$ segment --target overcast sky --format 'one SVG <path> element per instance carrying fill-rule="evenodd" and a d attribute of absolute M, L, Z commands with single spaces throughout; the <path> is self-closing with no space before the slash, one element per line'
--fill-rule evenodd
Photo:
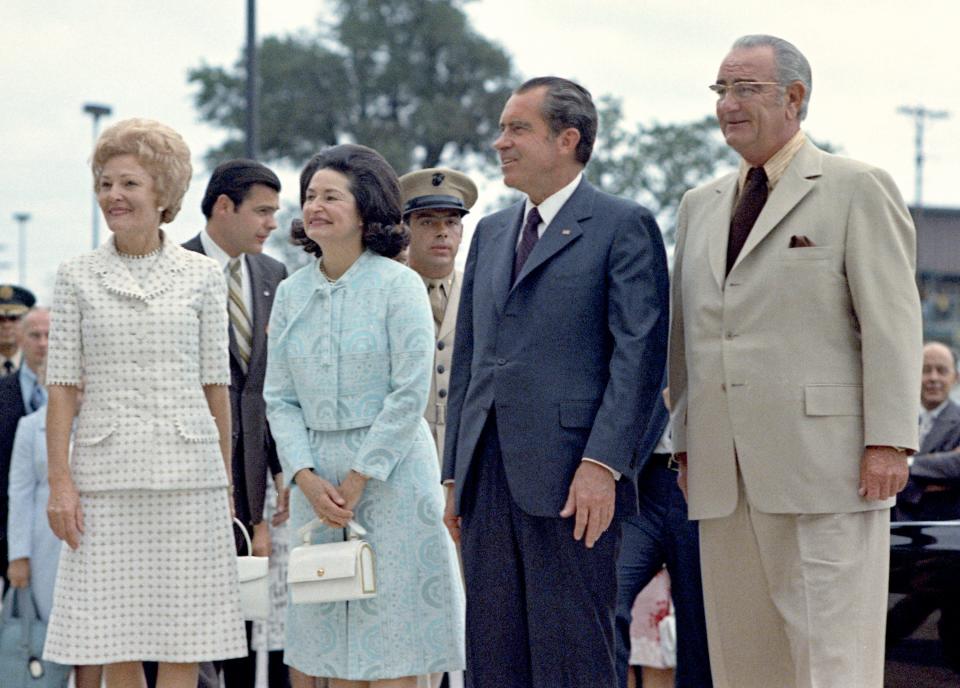
<path fill-rule="evenodd" d="M 813 70 L 812 100 L 805 128 L 816 138 L 841 146 L 845 154 L 889 169 L 909 202 L 914 200 L 914 124 L 896 108 L 916 104 L 952 113 L 949 118 L 931 122 L 926 130 L 925 205 L 960 206 L 960 83 L 956 42 L 960 5 L 954 0 L 885 1 L 873 0 L 723 3 L 697 0 L 477 0 L 466 5 L 476 30 L 505 47 L 523 77 L 552 73 L 579 80 L 597 96 L 609 93 L 623 98 L 628 119 L 647 123 L 693 121 L 713 111 L 713 96 L 706 90 L 732 40 L 745 33 L 772 33 L 789 39 L 807 55 Z M 48 0 L 44 3 L 5 1 L 0 8 L 0 82 L 5 100 L 0 128 L 0 281 L 18 281 L 16 212 L 29 212 L 27 282 L 45 302 L 50 298 L 53 275 L 60 261 L 90 248 L 92 200 L 88 160 L 92 147 L 91 119 L 81 108 L 90 101 L 111 104 L 115 113 L 106 124 L 134 115 L 160 119 L 184 135 L 194 154 L 194 179 L 179 217 L 168 229 L 176 240 L 189 239 L 204 223 L 198 205 L 208 174 L 200 158 L 209 146 L 219 142 L 224 134 L 199 123 L 185 74 L 198 64 L 232 65 L 239 56 L 245 33 L 245 0 L 168 0 L 157 2 Z M 330 5 L 319 0 L 260 0 L 258 20 L 260 36 L 310 30 Z M 296 201 L 295 174 L 284 173 L 284 200 Z M 503 188 L 493 183 L 479 201 L 482 208 L 496 201 Z M 101 238 L 109 233 L 101 220 Z"/>

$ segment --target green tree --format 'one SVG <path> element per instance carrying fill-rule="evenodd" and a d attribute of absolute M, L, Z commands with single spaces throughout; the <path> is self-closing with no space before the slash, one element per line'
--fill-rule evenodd
<path fill-rule="evenodd" d="M 472 166 L 493 160 L 489 149 L 500 110 L 516 80 L 508 54 L 472 29 L 459 0 L 337 0 L 334 4 L 339 19 L 327 27 L 322 24 L 316 34 L 265 38 L 259 47 L 261 136 L 262 158 L 299 165 L 322 146 L 342 142 L 363 143 L 379 150 L 400 173 L 418 167 L 439 165 Z M 210 161 L 242 151 L 245 73 L 242 55 L 232 69 L 206 65 L 191 70 L 188 79 L 198 86 L 194 101 L 202 119 L 229 132 L 227 142 L 207 153 Z"/>
<path fill-rule="evenodd" d="M 611 96 L 602 96 L 598 102 L 600 123 L 595 152 L 587 169 L 587 176 L 607 192 L 635 199 L 650 208 L 657 218 L 669 244 L 673 241 L 677 209 L 685 191 L 736 167 L 738 155 L 723 142 L 715 119 L 712 115 L 693 122 L 668 124 L 654 123 L 650 125 L 639 124 L 630 130 L 624 125 L 621 101 Z"/>

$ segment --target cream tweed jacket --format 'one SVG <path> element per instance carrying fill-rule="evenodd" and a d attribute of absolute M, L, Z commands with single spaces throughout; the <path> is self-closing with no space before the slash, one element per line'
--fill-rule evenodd
<path fill-rule="evenodd" d="M 80 491 L 143 489 L 171 490 L 226 486 L 227 480 L 218 443 L 218 431 L 203 394 L 203 384 L 229 385 L 228 322 L 225 281 L 218 264 L 210 258 L 179 247 L 164 234 L 162 248 L 153 265 L 142 286 L 136 281 L 119 257 L 112 239 L 96 250 L 65 261 L 58 270 L 52 312 L 47 375 L 48 385 L 85 385 L 84 394 L 70 463 L 75 484 Z"/>

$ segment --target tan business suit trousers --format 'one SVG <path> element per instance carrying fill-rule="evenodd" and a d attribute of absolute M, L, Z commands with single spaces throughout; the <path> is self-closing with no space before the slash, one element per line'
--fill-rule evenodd
<path fill-rule="evenodd" d="M 709 652 L 715 688 L 882 688 L 889 563 L 889 509 L 837 514 L 767 514 L 751 509 L 741 478 L 737 506 L 729 517 L 700 520 L 700 545 Z"/>

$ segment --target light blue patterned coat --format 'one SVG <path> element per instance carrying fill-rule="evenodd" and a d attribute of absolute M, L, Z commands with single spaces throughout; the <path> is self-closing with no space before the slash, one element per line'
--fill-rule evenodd
<path fill-rule="evenodd" d="M 455 551 L 442 523 L 443 497 L 434 442 L 423 416 L 430 385 L 434 339 L 433 319 L 422 280 L 415 272 L 397 262 L 367 251 L 332 285 L 313 262 L 279 284 L 269 326 L 268 365 L 264 389 L 268 417 L 285 475 L 291 478 L 301 469 L 310 468 L 336 485 L 353 469 L 370 477 L 355 513 L 376 553 L 377 597 L 359 602 L 288 606 L 285 662 L 310 675 L 359 680 L 374 680 L 464 668 L 464 598 Z M 291 529 L 296 547 L 296 529 L 314 516 L 310 503 L 294 485 L 291 496 Z M 343 539 L 342 530 L 323 529 L 315 534 L 314 543 Z"/>

